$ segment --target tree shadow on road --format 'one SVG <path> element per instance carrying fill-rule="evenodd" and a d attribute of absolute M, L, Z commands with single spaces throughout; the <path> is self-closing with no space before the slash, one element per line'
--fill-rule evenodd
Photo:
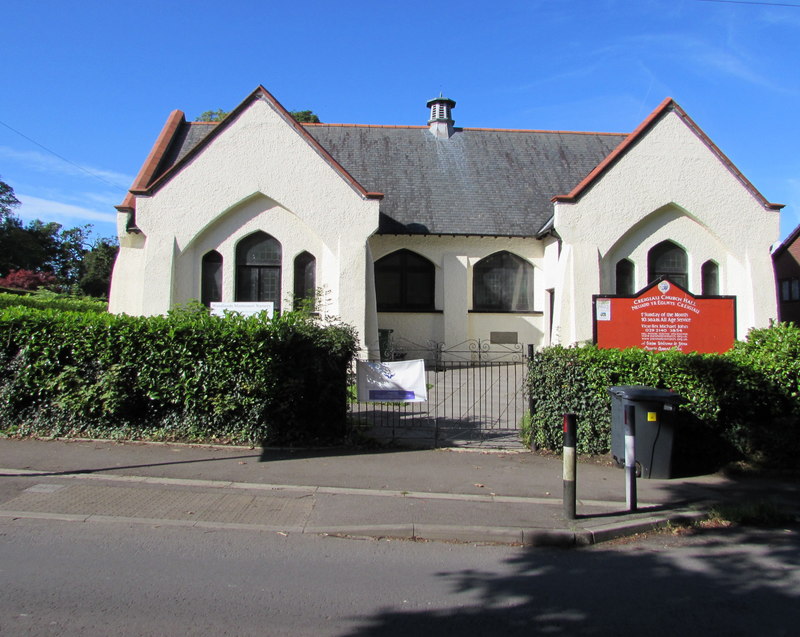
<path fill-rule="evenodd" d="M 470 570 L 440 573 L 458 602 L 445 609 L 405 612 L 391 608 L 373 617 L 359 619 L 362 623 L 350 636 L 393 635 L 674 635 L 795 635 L 800 621 L 800 534 L 797 530 L 719 529 L 688 536 L 661 534 L 631 544 L 599 546 L 589 549 L 566 551 L 537 549 L 523 550 L 490 572 Z"/>

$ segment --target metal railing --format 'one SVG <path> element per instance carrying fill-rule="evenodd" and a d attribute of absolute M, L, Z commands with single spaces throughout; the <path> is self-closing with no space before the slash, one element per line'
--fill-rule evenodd
<path fill-rule="evenodd" d="M 449 348 L 437 343 L 424 346 L 408 342 L 394 343 L 383 351 L 384 359 L 397 360 L 425 359 L 428 402 L 350 402 L 350 425 L 352 430 L 381 441 L 405 442 L 422 446 L 444 446 L 478 444 L 498 446 L 519 446 L 519 429 L 528 407 L 526 397 L 527 364 L 530 350 L 522 345 L 498 345 L 474 339 Z"/>

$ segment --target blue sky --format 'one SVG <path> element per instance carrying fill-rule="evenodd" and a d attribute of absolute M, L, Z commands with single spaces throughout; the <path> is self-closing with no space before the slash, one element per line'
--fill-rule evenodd
<path fill-rule="evenodd" d="M 532 0 L 528 2 L 367 2 L 182 1 L 40 1 L 7 3 L 4 8 L 0 58 L 3 88 L 0 104 L 0 177 L 14 188 L 23 205 L 16 212 L 21 218 L 56 221 L 68 227 L 91 223 L 100 237 L 115 234 L 114 214 L 169 114 L 179 108 L 192 120 L 205 110 L 233 108 L 261 83 L 289 110 L 313 109 L 324 122 L 376 124 L 426 124 L 425 102 L 441 92 L 457 101 L 456 126 L 473 127 L 630 132 L 666 97 L 673 97 L 770 201 L 783 203 L 781 239 L 800 221 L 800 0 L 769 4 L 695 0 Z"/>

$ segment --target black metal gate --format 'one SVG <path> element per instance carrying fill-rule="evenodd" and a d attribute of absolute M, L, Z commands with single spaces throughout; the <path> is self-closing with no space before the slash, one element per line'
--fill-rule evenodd
<path fill-rule="evenodd" d="M 528 411 L 526 387 L 529 347 L 519 344 L 501 345 L 479 340 L 469 340 L 448 349 L 438 342 L 426 347 L 405 341 L 382 342 L 382 359 L 387 360 L 425 360 L 428 401 L 419 403 L 385 402 L 350 402 L 350 432 L 381 441 L 428 447 L 459 446 L 520 447 L 520 427 Z"/>

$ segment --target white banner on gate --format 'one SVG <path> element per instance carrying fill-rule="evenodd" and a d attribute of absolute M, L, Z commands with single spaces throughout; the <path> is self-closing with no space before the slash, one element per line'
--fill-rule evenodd
<path fill-rule="evenodd" d="M 411 361 L 377 362 L 357 361 L 357 378 L 358 400 L 362 402 L 427 402 L 427 389 L 425 381 L 425 373 L 424 360 L 409 360 Z"/>

